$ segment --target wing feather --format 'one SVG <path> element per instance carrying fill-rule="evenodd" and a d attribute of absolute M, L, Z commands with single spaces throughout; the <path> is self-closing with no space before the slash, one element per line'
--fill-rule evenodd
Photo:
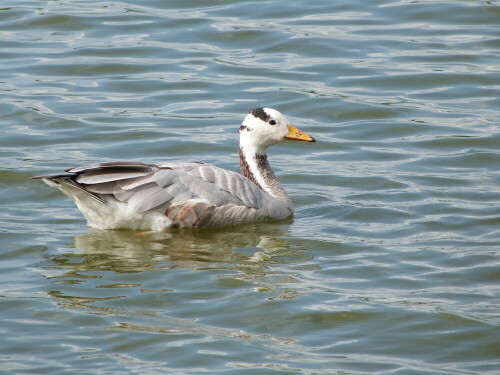
<path fill-rule="evenodd" d="M 229 186 L 228 181 L 228 177 L 226 173 L 223 172 L 225 171 L 218 171 L 217 175 L 216 184 L 222 189 L 228 191 Z"/>
<path fill-rule="evenodd" d="M 175 195 L 171 202 L 172 205 L 174 206 L 181 205 L 192 199 L 193 196 L 191 191 L 186 189 L 184 190 L 178 194 Z"/>
<path fill-rule="evenodd" d="M 87 191 L 98 194 L 113 194 L 116 189 L 116 182 L 114 181 L 110 181 L 112 182 L 107 182 L 89 185 L 85 187 Z"/>
<path fill-rule="evenodd" d="M 205 181 L 217 186 L 221 194 L 217 194 L 215 198 L 230 197 L 224 204 L 234 203 L 238 205 L 243 205 L 254 208 L 261 208 L 263 204 L 266 194 L 261 190 L 252 182 L 242 175 L 236 172 L 230 171 L 207 164 L 198 165 L 196 164 L 191 164 L 192 169 L 188 172 L 191 175 L 198 176 Z M 196 171 L 201 169 L 201 172 Z"/>
<path fill-rule="evenodd" d="M 153 181 L 160 186 L 164 186 L 165 187 L 174 184 L 178 180 L 181 173 L 179 171 L 171 169 L 160 169 L 160 170 L 154 173 L 152 177 Z"/>
<path fill-rule="evenodd" d="M 199 168 L 200 173 L 200 177 L 204 180 L 210 183 L 215 183 L 216 179 L 215 173 L 212 167 L 210 166 L 206 166 L 204 165 Z"/>
<path fill-rule="evenodd" d="M 157 195 L 165 190 L 162 187 L 152 183 L 149 187 L 144 186 L 136 190 L 133 195 L 129 198 L 127 202 L 129 206 L 132 210 L 140 212 L 145 211 L 157 205 Z"/>
<path fill-rule="evenodd" d="M 135 193 L 135 191 L 130 191 L 119 189 L 118 189 L 113 192 L 114 197 L 118 200 L 122 202 L 126 202 L 130 200 L 130 199 Z"/>
<path fill-rule="evenodd" d="M 79 175 L 76 179 L 76 182 L 83 184 L 95 184 L 113 181 L 122 180 L 138 177 L 146 176 L 152 172 L 140 171 L 124 171 L 119 168 L 108 169 L 102 169 L 92 170 Z"/>
<path fill-rule="evenodd" d="M 238 173 L 202 163 L 166 163 L 158 165 L 146 164 L 130 161 L 103 163 L 97 166 L 67 169 L 73 175 L 72 179 L 76 185 L 98 197 L 102 195 L 113 196 L 119 201 L 127 203 L 131 209 L 141 212 L 153 209 L 167 204 L 176 205 L 182 205 L 191 200 L 201 201 L 213 206 L 219 207 L 227 205 L 245 206 L 249 208 L 262 208 L 266 199 L 272 199 L 252 182 Z"/>
<path fill-rule="evenodd" d="M 139 212 L 146 211 L 162 205 L 172 200 L 173 196 L 169 190 L 170 189 L 165 189 L 157 185 L 156 188 L 149 191 L 144 192 L 141 190 L 134 195 L 129 202 L 131 208 Z"/>

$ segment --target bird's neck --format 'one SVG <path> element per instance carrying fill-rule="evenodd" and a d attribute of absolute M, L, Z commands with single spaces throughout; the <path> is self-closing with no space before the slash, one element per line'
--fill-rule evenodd
<path fill-rule="evenodd" d="M 239 154 L 240 168 L 243 175 L 254 183 L 262 190 L 266 193 L 283 201 L 291 206 L 291 202 L 285 190 L 277 179 L 268 162 L 266 153 L 262 151 L 258 152 L 250 147 L 246 147 L 240 143 L 239 150 Z"/>

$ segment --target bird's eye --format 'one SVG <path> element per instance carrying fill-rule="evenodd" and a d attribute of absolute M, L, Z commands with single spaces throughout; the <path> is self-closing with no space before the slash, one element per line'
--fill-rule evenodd
<path fill-rule="evenodd" d="M 271 125 L 276 125 L 276 121 L 274 120 L 270 120 L 269 123 Z"/>

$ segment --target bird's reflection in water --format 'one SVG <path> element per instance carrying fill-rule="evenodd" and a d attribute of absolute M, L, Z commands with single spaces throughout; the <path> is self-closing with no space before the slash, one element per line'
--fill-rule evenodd
<path fill-rule="evenodd" d="M 71 272 L 106 270 L 117 272 L 138 272 L 160 268 L 179 268 L 198 269 L 219 268 L 232 269 L 258 277 L 266 272 L 266 263 L 288 263 L 306 260 L 305 245 L 290 238 L 289 226 L 281 222 L 248 225 L 244 227 L 236 227 L 196 230 L 175 230 L 159 232 L 111 231 L 88 229 L 87 233 L 75 237 L 74 247 L 84 251 L 62 254 L 52 257 L 52 261 L 59 267 Z"/>
<path fill-rule="evenodd" d="M 274 266 L 281 264 L 306 262 L 310 257 L 303 243 L 293 240 L 287 222 L 248 225 L 242 228 L 235 227 L 219 229 L 191 230 L 176 230 L 161 232 L 107 231 L 88 229 L 87 233 L 75 237 L 73 250 L 49 256 L 51 265 L 47 270 L 47 275 L 51 280 L 51 286 L 47 293 L 57 300 L 60 305 L 66 308 L 88 308 L 101 313 L 112 314 L 117 312 L 115 307 L 101 305 L 106 301 L 118 298 L 128 298 L 135 293 L 144 293 L 153 283 L 155 288 L 148 291 L 171 292 L 173 276 L 165 274 L 158 283 L 151 279 L 152 272 L 174 270 L 209 270 L 210 274 L 193 274 L 187 277 L 191 280 L 222 276 L 252 284 L 254 290 L 270 293 L 280 298 L 293 298 L 301 293 L 290 286 L 296 284 L 296 280 L 289 270 L 283 271 Z M 137 274 L 132 281 L 124 274 Z M 227 272 L 218 273 L 219 269 Z M 153 280 L 158 280 L 157 274 Z M 170 283 L 165 281 L 170 277 Z"/>

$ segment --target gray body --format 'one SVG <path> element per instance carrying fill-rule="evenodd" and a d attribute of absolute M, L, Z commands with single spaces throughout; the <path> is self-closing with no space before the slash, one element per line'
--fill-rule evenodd
<path fill-rule="evenodd" d="M 161 230 L 172 227 L 212 227 L 282 219 L 294 215 L 292 202 L 270 168 L 265 151 L 267 147 L 287 139 L 314 142 L 313 138 L 290 125 L 285 116 L 275 110 L 267 108 L 257 108 L 249 113 L 240 127 L 240 140 L 239 157 L 242 174 L 203 163 L 175 163 L 149 164 L 133 161 L 108 162 L 93 166 L 67 169 L 65 174 L 33 177 L 43 179 L 46 183 L 59 189 L 74 201 L 87 220 L 89 226 L 104 229 L 117 229 L 121 228 Z"/>
<path fill-rule="evenodd" d="M 131 228 L 136 229 L 153 229 L 158 230 L 170 227 L 208 227 L 241 224 L 251 222 L 282 219 L 293 214 L 293 208 L 280 199 L 267 194 L 254 183 L 241 174 L 203 163 L 167 163 L 156 165 L 137 162 L 108 162 L 97 166 L 67 169 L 68 174 L 55 176 L 41 176 L 48 184 L 57 187 L 75 202 L 87 219 L 90 226 L 106 229 Z"/>

